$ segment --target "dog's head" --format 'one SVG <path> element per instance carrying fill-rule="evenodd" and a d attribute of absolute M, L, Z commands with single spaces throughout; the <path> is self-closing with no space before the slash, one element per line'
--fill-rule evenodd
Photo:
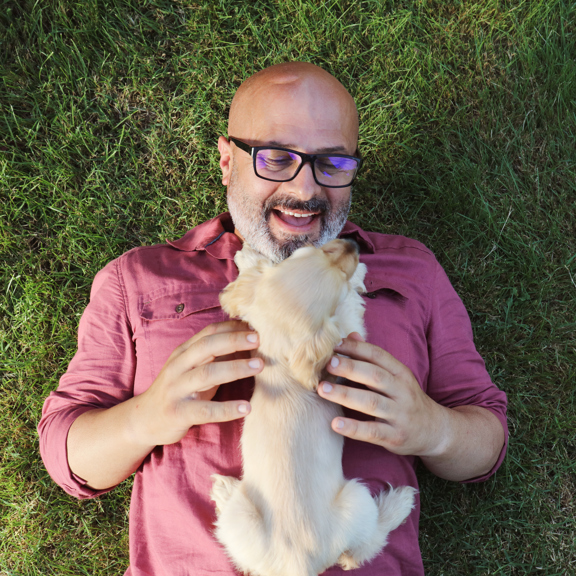
<path fill-rule="evenodd" d="M 334 347 L 342 337 L 336 309 L 351 294 L 356 294 L 349 283 L 358 265 L 358 247 L 354 242 L 346 240 L 333 240 L 321 248 L 305 247 L 294 252 L 289 258 L 274 266 L 264 259 L 255 262 L 252 267 L 242 269 L 238 279 L 227 287 L 220 296 L 221 305 L 230 315 L 239 317 L 251 324 L 260 336 L 260 351 L 270 362 L 282 362 L 302 384 L 313 389 L 317 384 L 320 373 L 333 353 Z"/>

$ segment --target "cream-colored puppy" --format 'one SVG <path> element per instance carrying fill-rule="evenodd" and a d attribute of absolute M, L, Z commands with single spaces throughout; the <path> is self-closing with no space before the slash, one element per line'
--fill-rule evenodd
<path fill-rule="evenodd" d="M 331 420 L 342 413 L 341 407 L 320 397 L 315 391 L 324 368 L 341 338 L 354 331 L 364 335 L 362 290 L 366 266 L 358 263 L 358 251 L 354 242 L 334 239 L 322 248 L 304 247 L 276 266 L 245 245 L 235 258 L 240 272 L 238 279 L 226 288 L 219 298 L 225 311 L 248 322 L 259 334 L 261 344 L 256 354 L 264 359 L 265 367 L 256 379 L 250 414 L 245 419 L 241 443 L 243 462 L 243 479 L 213 475 L 212 499 L 216 502 L 217 519 L 215 534 L 238 569 L 257 576 L 316 576 L 335 563 L 350 570 L 374 557 L 386 543 L 388 534 L 405 520 L 413 507 L 415 490 L 411 487 L 391 488 L 373 499 L 366 487 L 356 480 L 345 480 L 342 470 L 343 437 L 331 430 Z"/>

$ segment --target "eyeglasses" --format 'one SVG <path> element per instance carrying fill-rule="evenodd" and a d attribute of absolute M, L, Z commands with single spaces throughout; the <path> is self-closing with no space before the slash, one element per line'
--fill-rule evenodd
<path fill-rule="evenodd" d="M 350 186 L 355 178 L 362 162 L 362 158 L 338 154 L 319 154 L 311 155 L 285 148 L 270 146 L 261 146 L 253 147 L 233 137 L 228 138 L 239 148 L 252 156 L 255 174 L 260 178 L 271 181 L 284 182 L 293 180 L 308 161 L 311 165 L 314 179 L 317 184 L 324 187 L 341 188 Z"/>

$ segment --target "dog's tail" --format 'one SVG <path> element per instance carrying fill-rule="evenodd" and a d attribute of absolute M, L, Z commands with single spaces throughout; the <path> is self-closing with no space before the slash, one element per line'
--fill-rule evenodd
<path fill-rule="evenodd" d="M 418 491 L 414 488 L 410 486 L 405 486 L 394 488 L 389 484 L 389 490 L 381 492 L 375 499 L 379 511 L 378 520 L 378 529 L 384 539 L 387 539 L 388 534 L 402 524 L 408 517 L 415 504 L 415 496 Z"/>
<path fill-rule="evenodd" d="M 381 492 L 376 498 L 372 498 L 367 488 L 354 481 L 349 481 L 347 485 L 351 489 L 356 488 L 356 496 L 360 495 L 369 499 L 372 506 L 365 504 L 361 511 L 365 512 L 371 507 L 371 512 L 368 516 L 364 516 L 364 521 L 360 529 L 354 531 L 355 537 L 348 544 L 345 550 L 339 557 L 338 562 L 345 570 L 351 570 L 374 558 L 386 544 L 390 533 L 406 520 L 414 506 L 416 490 L 409 486 L 394 488 L 391 485 L 389 490 Z M 361 486 L 362 490 L 358 490 Z"/>

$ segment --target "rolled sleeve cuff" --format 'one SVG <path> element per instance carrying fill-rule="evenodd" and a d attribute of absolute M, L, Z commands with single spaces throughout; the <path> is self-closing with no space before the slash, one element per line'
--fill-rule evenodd
<path fill-rule="evenodd" d="M 86 481 L 72 472 L 68 464 L 67 449 L 67 436 L 73 422 L 82 414 L 95 408 L 91 406 L 83 406 L 60 411 L 44 418 L 40 422 L 38 428 L 40 440 L 40 451 L 42 459 L 51 478 L 68 494 L 79 499 L 87 499 L 99 496 L 110 491 L 113 487 L 103 490 L 95 490 L 89 487 Z"/>
<path fill-rule="evenodd" d="M 503 446 L 496 462 L 490 471 L 484 475 L 463 481 L 460 483 L 474 483 L 486 481 L 488 479 L 493 476 L 504 460 L 508 446 L 509 434 L 506 415 L 496 410 L 485 407 L 486 410 L 488 410 L 496 416 L 500 422 L 503 428 L 505 437 Z"/>

